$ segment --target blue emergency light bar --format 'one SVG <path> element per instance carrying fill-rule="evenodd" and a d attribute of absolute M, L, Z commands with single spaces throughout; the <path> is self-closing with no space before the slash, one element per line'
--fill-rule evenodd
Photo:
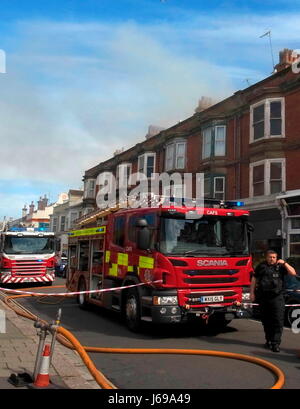
<path fill-rule="evenodd" d="M 225 206 L 230 207 L 242 207 L 246 204 L 244 202 L 240 201 L 228 201 L 224 202 L 225 204 Z"/>
<path fill-rule="evenodd" d="M 49 228 L 47 227 L 29 228 L 31 227 L 25 228 L 27 227 L 14 227 L 14 226 L 9 228 L 9 231 L 14 232 L 49 232 Z"/>
<path fill-rule="evenodd" d="M 241 201 L 229 201 L 221 200 L 213 198 L 204 198 L 204 205 L 207 206 L 207 205 L 223 207 L 224 208 L 242 207 L 246 204 L 245 203 Z M 184 206 L 191 203 L 195 206 L 197 202 L 196 199 L 188 198 L 182 198 L 170 197 L 168 198 L 171 203 L 181 202 Z"/>

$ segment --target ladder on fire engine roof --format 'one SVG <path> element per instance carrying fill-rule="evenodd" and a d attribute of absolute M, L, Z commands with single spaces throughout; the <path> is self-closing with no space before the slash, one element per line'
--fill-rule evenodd
<path fill-rule="evenodd" d="M 118 203 L 113 206 L 106 209 L 99 209 L 86 215 L 80 219 L 78 219 L 77 223 L 79 226 L 83 226 L 87 224 L 89 224 L 95 221 L 100 218 L 102 218 L 121 209 L 132 208 L 134 207 L 132 205 L 135 199 L 128 196 L 127 200 Z M 160 203 L 162 197 L 161 195 L 157 202 L 156 205 L 159 205 L 163 203 Z M 148 196 L 145 200 L 149 203 L 149 200 L 153 200 L 153 199 L 152 195 L 150 199 Z"/>
<path fill-rule="evenodd" d="M 89 224 L 96 221 L 97 219 L 102 218 L 121 209 L 132 208 L 131 204 L 135 203 L 136 197 L 132 198 L 128 196 L 127 200 L 118 203 L 113 206 L 106 209 L 99 209 L 86 215 L 77 221 L 77 225 L 82 226 Z M 159 195 L 155 195 L 151 194 L 150 196 L 146 197 L 140 205 L 145 205 L 146 202 L 153 204 L 158 207 L 163 205 L 166 201 L 176 203 L 176 200 L 182 201 L 181 202 L 184 207 L 184 202 L 187 202 L 194 207 L 195 207 L 197 203 L 195 199 L 185 198 L 177 198 L 166 196 Z M 204 207 L 210 206 L 211 207 L 223 207 L 228 208 L 239 207 L 244 206 L 244 202 L 236 201 L 227 201 L 215 199 L 205 198 L 204 201 Z"/>
<path fill-rule="evenodd" d="M 90 213 L 86 215 L 77 221 L 77 225 L 82 226 L 89 224 L 95 221 L 100 218 L 102 218 L 121 209 L 133 208 L 132 204 L 135 202 L 136 198 L 128 196 L 127 200 L 118 203 L 113 206 L 106 209 L 100 209 Z M 150 195 L 145 198 L 140 204 L 141 206 L 151 202 L 153 206 L 154 200 L 157 207 L 163 204 L 167 197 L 160 195 Z"/>

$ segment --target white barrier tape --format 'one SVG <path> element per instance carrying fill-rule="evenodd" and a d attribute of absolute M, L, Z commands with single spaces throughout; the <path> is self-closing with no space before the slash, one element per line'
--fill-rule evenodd
<path fill-rule="evenodd" d="M 259 304 L 257 303 L 243 303 L 240 305 L 245 306 L 259 306 Z M 285 307 L 300 307 L 300 304 L 285 304 Z"/>
<path fill-rule="evenodd" d="M 145 285 L 161 283 L 163 281 L 161 280 L 157 280 L 157 281 L 142 283 L 126 286 L 117 287 L 104 289 L 76 292 L 58 293 L 46 293 L 30 292 L 26 291 L 9 289 L 3 288 L 0 287 L 0 290 L 5 292 L 36 296 L 70 296 L 84 294 L 88 294 L 105 292 L 112 291 L 121 290 Z"/>

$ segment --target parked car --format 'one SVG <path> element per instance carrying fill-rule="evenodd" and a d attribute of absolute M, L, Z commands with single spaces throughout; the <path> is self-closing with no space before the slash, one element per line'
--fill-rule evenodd
<path fill-rule="evenodd" d="M 286 325 L 291 326 L 293 321 L 298 317 L 292 316 L 293 311 L 297 309 L 299 310 L 299 315 L 300 313 L 300 277 L 299 275 L 295 276 L 292 276 L 288 275 L 285 280 L 285 304 L 288 305 L 298 304 L 299 306 L 290 307 L 286 307 L 285 312 L 285 321 Z"/>
<path fill-rule="evenodd" d="M 67 267 L 67 261 L 68 261 L 67 257 L 61 256 L 60 259 L 59 263 L 56 264 L 55 268 L 55 272 L 56 276 L 65 278 L 66 277 Z"/>

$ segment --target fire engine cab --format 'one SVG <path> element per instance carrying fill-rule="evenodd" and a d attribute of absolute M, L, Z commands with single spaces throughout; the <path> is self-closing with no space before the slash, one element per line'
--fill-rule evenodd
<path fill-rule="evenodd" d="M 78 295 L 78 304 L 83 307 L 90 303 L 122 313 L 130 330 L 137 331 L 144 321 L 167 324 L 184 322 L 191 318 L 198 318 L 213 325 L 224 326 L 234 318 L 243 316 L 239 304 L 249 297 L 250 274 L 252 270 L 252 262 L 250 254 L 250 243 L 252 227 L 248 222 L 249 212 L 241 208 L 239 202 L 222 202 L 214 200 L 205 208 L 171 205 L 167 207 L 127 209 L 117 206 L 113 209 L 97 212 L 82 224 L 80 229 L 69 232 L 69 240 L 67 286 L 70 291 L 81 291 L 113 288 L 143 283 L 146 285 L 127 289 Z"/>
<path fill-rule="evenodd" d="M 54 267 L 55 263 L 54 252 L 54 233 L 44 231 L 44 229 L 19 227 L 21 228 L 11 228 L 9 231 L 0 231 L 0 283 L 7 284 L 39 283 L 47 285 L 51 285 L 55 278 Z"/>

